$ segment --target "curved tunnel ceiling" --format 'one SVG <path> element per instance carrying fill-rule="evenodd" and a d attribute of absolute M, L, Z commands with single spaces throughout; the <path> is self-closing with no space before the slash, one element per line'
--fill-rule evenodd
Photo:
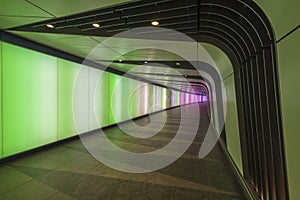
<path fill-rule="evenodd" d="M 49 33 L 73 35 L 86 35 L 99 41 L 99 36 L 104 37 L 111 36 L 120 32 L 134 28 L 149 26 L 150 22 L 154 19 L 158 19 L 161 27 L 178 31 L 187 35 L 198 41 L 206 42 L 214 44 L 228 54 L 234 66 L 243 62 L 260 50 L 266 44 L 265 40 L 270 41 L 271 34 L 267 27 L 263 24 L 257 24 L 256 17 L 262 17 L 251 7 L 255 7 L 254 3 L 250 2 L 247 3 L 230 0 L 226 1 L 220 0 L 204 0 L 200 1 L 194 0 L 188 0 L 184 1 L 176 0 L 158 0 L 154 1 L 146 0 L 141 0 L 108 7 L 43 21 L 12 28 L 7 29 L 16 33 L 23 32 L 32 32 Z M 91 24 L 96 22 L 100 24 L 102 28 L 94 28 Z M 52 24 L 56 27 L 50 30 L 45 24 Z M 256 30 L 265 31 L 263 34 L 258 34 Z M 172 58 L 175 62 L 181 59 Z M 254 23 L 261 27 L 253 27 Z M 118 70 L 125 71 L 120 66 Z M 263 35 L 266 38 L 259 38 Z M 34 35 L 33 38 L 29 36 L 29 39 L 34 39 Z M 121 60 L 126 60 L 126 56 Z M 165 62 L 161 58 L 160 61 Z"/>
<path fill-rule="evenodd" d="M 197 0 L 180 1 L 178 0 L 165 0 L 147 1 L 143 0 L 129 3 L 68 16 L 53 19 L 13 28 L 7 30 L 20 31 L 79 35 L 98 36 L 111 36 L 119 32 L 132 29 L 133 28 L 149 26 L 152 19 L 158 19 L 161 27 L 179 31 L 201 41 L 204 40 L 203 37 L 216 38 L 234 51 L 240 64 L 247 55 L 252 55 L 260 50 L 265 45 L 269 45 L 273 37 L 271 28 L 257 20 L 258 16 L 260 18 L 265 17 L 257 10 L 252 10 L 255 5 L 252 1 L 243 2 L 241 1 L 226 0 L 202 0 L 199 5 Z M 95 28 L 91 24 L 95 22 L 100 23 L 101 29 Z M 55 24 L 55 29 L 50 29 L 45 26 L 47 24 Z M 257 29 L 261 32 L 259 35 Z"/>

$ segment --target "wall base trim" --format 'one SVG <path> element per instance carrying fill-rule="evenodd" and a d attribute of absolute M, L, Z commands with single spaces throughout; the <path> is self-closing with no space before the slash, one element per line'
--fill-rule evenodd
<path fill-rule="evenodd" d="M 233 160 L 233 159 L 229 153 L 223 141 L 221 140 L 219 140 L 219 143 L 229 163 L 232 170 L 240 185 L 247 200 L 260 200 L 260 199 L 257 195 L 253 190 L 251 187 L 246 181 Z"/>

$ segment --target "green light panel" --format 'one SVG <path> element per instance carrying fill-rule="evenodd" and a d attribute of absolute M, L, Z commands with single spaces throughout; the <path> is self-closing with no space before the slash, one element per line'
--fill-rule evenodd
<path fill-rule="evenodd" d="M 124 77 L 122 79 L 121 90 L 123 91 L 122 94 L 122 119 L 125 120 L 132 118 L 137 116 L 136 107 L 137 101 L 137 97 L 135 91 L 137 83 L 137 81 Z"/>
<path fill-rule="evenodd" d="M 2 106 L 0 106 L 0 160 L 3 156 L 3 149 L 2 136 L 3 138 L 2 131 Z M 2 67 L 2 43 L 0 40 L 0 94 L 2 94 L 2 90 L 1 92 L 2 86 L 1 87 L 2 82 L 2 69 L 1 71 Z M 2 97 L 1 95 L 0 101 L 0 105 L 2 105 Z"/>
<path fill-rule="evenodd" d="M 234 74 L 225 79 L 224 81 L 224 85 L 226 89 L 226 101 L 224 102 L 226 107 L 226 111 L 225 126 L 226 134 L 227 148 L 230 154 L 238 168 L 241 174 L 242 172 L 243 174 L 242 158 L 239 129 L 238 118 L 237 109 L 236 98 L 235 87 L 234 78 Z"/>
<path fill-rule="evenodd" d="M 72 102 L 71 104 L 73 97 L 73 89 L 76 76 L 80 67 L 80 65 L 62 59 L 58 59 L 58 139 L 63 139 L 77 134 L 73 118 L 73 111 Z"/>
<path fill-rule="evenodd" d="M 3 107 L 3 153 L 4 157 L 33 148 L 56 141 L 57 139 L 57 59 L 46 55 L 9 44 L 3 43 L 2 49 L 3 61 L 2 69 L 3 75 L 3 85 L 2 89 Z"/>
<path fill-rule="evenodd" d="M 148 107 L 147 112 L 147 113 L 151 113 L 152 112 L 153 98 L 153 87 L 155 86 L 149 85 L 148 86 L 148 95 L 147 93 L 148 99 L 148 104 L 147 109 Z"/>
<path fill-rule="evenodd" d="M 109 77 L 110 85 L 109 83 L 110 89 L 110 94 L 109 96 L 111 100 L 110 103 L 111 108 L 109 114 L 110 125 L 121 121 L 122 111 L 122 90 L 119 88 L 123 88 L 119 85 L 117 84 L 122 84 L 120 76 L 113 74 L 109 74 L 110 79 Z"/>
<path fill-rule="evenodd" d="M 133 80 L 130 80 L 128 84 L 128 88 L 125 87 L 125 83 L 123 86 L 123 90 L 128 90 L 129 92 L 127 96 L 127 99 L 125 99 L 125 105 L 128 104 L 129 116 L 130 118 L 134 118 L 134 117 L 138 116 L 137 108 L 138 98 L 136 91 L 137 82 Z"/>
<path fill-rule="evenodd" d="M 95 99 L 96 103 L 95 104 L 95 108 L 96 116 L 101 127 L 107 126 L 110 125 L 109 117 L 110 109 L 110 97 L 109 82 L 110 84 L 109 77 L 109 73 L 105 72 L 103 72 L 100 80 L 99 81 L 98 86 L 96 92 Z"/>
<path fill-rule="evenodd" d="M 172 103 L 170 98 L 171 92 L 167 89 L 147 84 L 106 72 L 40 53 L 20 47 L 5 43 L 0 43 L 0 58 L 2 77 L 2 85 L 1 89 L 3 109 L 0 116 L 0 122 L 3 115 L 3 127 L 0 126 L 0 158 L 5 157 L 76 135 L 77 133 L 82 133 L 156 111 L 181 103 L 181 96 L 177 91 L 176 103 Z M 81 122 L 75 126 L 73 107 L 73 95 L 78 95 L 76 99 L 80 115 L 76 117 Z M 96 89 L 90 86 L 97 85 Z M 185 99 L 184 103 L 188 103 Z"/>
<path fill-rule="evenodd" d="M 96 106 L 98 107 L 97 110 L 101 111 L 102 109 L 101 101 L 98 101 L 100 100 L 95 97 L 100 95 L 98 93 L 99 91 L 97 87 L 98 81 L 99 81 L 103 71 L 98 70 L 94 68 L 87 68 L 88 72 L 88 107 L 88 129 L 90 130 L 94 130 L 99 128 L 101 123 L 99 120 L 97 122 L 97 116 L 99 119 L 99 112 L 96 111 Z M 102 93 L 101 90 L 100 93 Z"/>

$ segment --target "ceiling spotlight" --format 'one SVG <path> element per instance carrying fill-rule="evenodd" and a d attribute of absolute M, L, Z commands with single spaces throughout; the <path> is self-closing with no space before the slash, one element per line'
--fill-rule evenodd
<path fill-rule="evenodd" d="M 99 28 L 100 28 L 100 24 L 96 23 L 91 24 L 94 26 L 92 27 Z"/>
<path fill-rule="evenodd" d="M 147 64 L 149 62 L 146 61 L 143 63 Z"/>
<path fill-rule="evenodd" d="M 176 65 L 179 66 L 181 64 L 177 62 Z"/>
<path fill-rule="evenodd" d="M 49 28 L 54 28 L 54 25 L 52 24 L 47 24 L 46 26 Z"/>
<path fill-rule="evenodd" d="M 119 60 L 119 62 L 122 62 L 122 60 Z"/>
<path fill-rule="evenodd" d="M 159 24 L 160 23 L 156 20 L 155 20 L 150 23 L 154 26 L 158 26 Z"/>

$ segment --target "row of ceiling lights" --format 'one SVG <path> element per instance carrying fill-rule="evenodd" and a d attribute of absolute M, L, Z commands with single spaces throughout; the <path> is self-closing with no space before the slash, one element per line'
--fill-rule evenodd
<path fill-rule="evenodd" d="M 178 66 L 181 64 L 178 62 L 175 64 Z M 148 62 L 149 61 L 144 61 L 144 64 L 147 64 Z M 119 60 L 119 62 L 122 62 L 122 60 Z"/>
<path fill-rule="evenodd" d="M 158 26 L 159 25 L 159 21 L 155 20 L 154 20 L 150 23 L 154 26 Z M 92 26 L 96 28 L 100 28 L 102 26 L 98 23 L 93 23 Z M 51 29 L 56 27 L 53 25 L 55 24 L 47 24 L 46 27 L 51 28 Z"/>
<path fill-rule="evenodd" d="M 154 20 L 150 23 L 154 26 L 158 26 L 159 25 L 159 21 L 155 20 Z M 92 26 L 96 28 L 100 28 L 100 24 L 98 23 L 93 23 Z M 49 28 L 54 28 L 56 27 L 52 24 L 47 24 L 46 26 Z M 178 66 L 181 64 L 178 62 L 175 64 Z M 143 63 L 147 64 L 149 62 L 146 61 Z M 122 60 L 119 60 L 119 62 L 122 62 Z M 184 77 L 187 77 L 187 75 L 184 75 Z M 165 74 L 164 74 L 165 76 L 167 75 Z"/>
<path fill-rule="evenodd" d="M 181 64 L 178 62 L 175 64 L 178 66 Z M 149 61 L 144 61 L 145 64 L 149 63 L 147 62 Z M 119 60 L 119 62 L 122 62 L 124 60 Z M 184 77 L 187 77 L 187 75 L 184 75 Z M 165 76 L 168 74 L 163 74 Z"/>

